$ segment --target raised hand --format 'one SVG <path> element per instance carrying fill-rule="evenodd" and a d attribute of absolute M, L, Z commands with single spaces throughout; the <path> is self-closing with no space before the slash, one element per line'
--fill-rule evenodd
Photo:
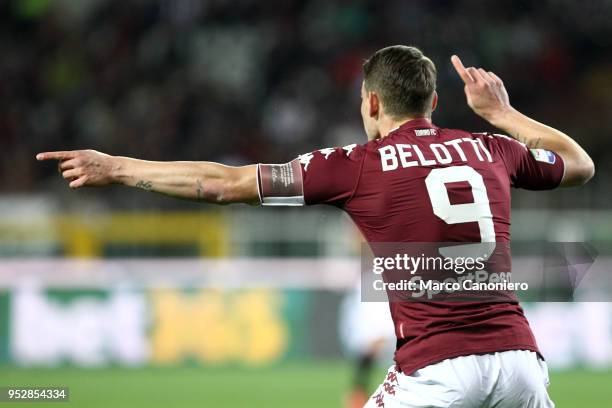
<path fill-rule="evenodd" d="M 63 178 L 69 181 L 69 186 L 74 189 L 85 186 L 104 186 L 112 183 L 113 179 L 112 174 L 114 167 L 112 156 L 93 150 L 76 150 L 72 151 L 60 151 L 46 152 L 37 154 L 36 159 L 40 161 L 49 160 L 59 160 L 58 168 Z"/>
<path fill-rule="evenodd" d="M 467 98 L 467 102 L 474 112 L 486 120 L 490 122 L 512 109 L 509 101 L 509 97 L 502 80 L 497 75 L 490 71 L 486 71 L 481 68 L 469 67 L 466 69 L 458 56 L 452 55 L 451 61 L 455 69 L 465 84 L 464 90 Z"/>

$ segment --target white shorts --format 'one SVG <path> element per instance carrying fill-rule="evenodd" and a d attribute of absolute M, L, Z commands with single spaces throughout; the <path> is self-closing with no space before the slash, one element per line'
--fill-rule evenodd
<path fill-rule="evenodd" d="M 385 380 L 378 388 L 364 408 L 440 408 L 444 407 L 463 408 L 543 408 L 554 407 L 553 402 L 549 399 L 546 388 L 549 382 L 546 363 L 539 358 L 535 352 L 523 350 L 514 350 L 482 355 L 470 355 L 445 360 L 418 370 L 410 375 L 401 374 L 393 366 L 389 369 Z"/>

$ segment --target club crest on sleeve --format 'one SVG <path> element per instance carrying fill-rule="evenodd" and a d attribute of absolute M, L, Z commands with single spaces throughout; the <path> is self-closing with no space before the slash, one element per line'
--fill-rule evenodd
<path fill-rule="evenodd" d="M 530 151 L 532 155 L 536 161 L 542 162 L 550 164 L 554 164 L 556 160 L 555 154 L 553 152 L 543 149 L 530 149 Z"/>

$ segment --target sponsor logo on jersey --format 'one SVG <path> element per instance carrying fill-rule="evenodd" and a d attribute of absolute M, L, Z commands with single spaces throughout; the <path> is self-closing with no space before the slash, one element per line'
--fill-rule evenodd
<path fill-rule="evenodd" d="M 313 152 L 303 154 L 298 156 L 297 160 L 303 165 L 304 171 L 307 171 L 309 165 L 315 156 L 316 151 L 323 156 L 326 160 L 334 153 L 339 150 L 336 148 L 324 148 Z M 348 158 L 357 146 L 357 144 L 350 144 L 341 148 L 346 152 L 346 155 Z"/>
<path fill-rule="evenodd" d="M 319 150 L 319 151 L 323 156 L 324 154 L 325 159 L 327 160 L 329 156 L 330 155 L 335 152 L 335 148 L 324 148 Z"/>
<path fill-rule="evenodd" d="M 553 152 L 543 149 L 530 149 L 530 151 L 532 155 L 536 161 L 542 162 L 550 164 L 554 164 L 556 160 L 555 154 Z"/>
<path fill-rule="evenodd" d="M 346 154 L 348 157 L 353 150 L 354 150 L 357 145 L 358 144 L 350 144 L 348 145 L 343 147 L 343 151 L 344 149 L 347 153 Z"/>
<path fill-rule="evenodd" d="M 304 165 L 304 171 L 306 171 L 308 170 L 308 166 L 310 163 L 310 162 L 314 156 L 313 153 L 306 153 L 301 155 L 297 158 L 302 165 Z"/>

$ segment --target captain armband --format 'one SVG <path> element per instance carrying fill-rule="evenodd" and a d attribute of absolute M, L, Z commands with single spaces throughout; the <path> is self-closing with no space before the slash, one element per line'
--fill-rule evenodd
<path fill-rule="evenodd" d="M 287 164 L 257 164 L 257 171 L 258 190 L 261 204 L 265 206 L 303 206 L 305 203 L 304 199 L 303 182 L 301 166 L 297 158 Z"/>

